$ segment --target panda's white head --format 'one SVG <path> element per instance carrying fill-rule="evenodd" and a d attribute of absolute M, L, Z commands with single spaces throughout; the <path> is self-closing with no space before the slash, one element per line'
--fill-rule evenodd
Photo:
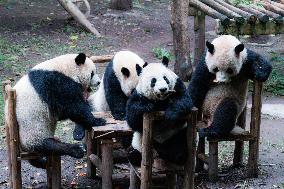
<path fill-rule="evenodd" d="M 216 82 L 230 82 L 232 77 L 236 76 L 240 71 L 243 63 L 245 60 L 247 56 L 247 52 L 242 43 L 235 37 L 231 35 L 223 35 L 219 37 L 214 39 L 211 43 L 207 41 L 206 44 L 208 51 L 206 52 L 206 56 L 205 58 L 206 64 L 210 72 L 216 75 L 215 83 Z"/>
<path fill-rule="evenodd" d="M 164 100 L 171 95 L 174 91 L 175 84 L 178 77 L 174 72 L 167 68 L 169 60 L 165 57 L 164 56 L 162 63 L 152 63 L 146 66 L 143 70 L 136 88 L 137 92 L 142 95 L 151 100 Z"/>
<path fill-rule="evenodd" d="M 139 75 L 141 74 L 142 70 L 147 64 L 145 61 L 136 54 L 130 51 L 119 51 L 114 55 L 113 60 L 113 69 L 116 76 L 119 81 L 122 90 L 125 95 L 130 96 L 131 93 L 135 88 L 137 84 L 139 79 Z"/>
<path fill-rule="evenodd" d="M 68 54 L 60 56 L 57 57 L 46 61 L 37 65 L 33 68 L 33 70 L 37 70 L 57 71 L 71 78 L 82 85 L 84 89 L 88 89 L 89 87 L 96 86 L 100 84 L 100 79 L 97 73 L 97 70 L 95 64 L 83 53 L 79 53 L 81 54 Z"/>

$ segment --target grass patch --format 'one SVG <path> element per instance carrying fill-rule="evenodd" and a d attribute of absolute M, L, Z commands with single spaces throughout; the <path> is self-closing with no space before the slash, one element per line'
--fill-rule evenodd
<path fill-rule="evenodd" d="M 166 49 L 164 48 L 156 47 L 158 48 L 153 48 L 152 51 L 154 55 L 154 56 L 161 60 L 163 60 L 161 59 L 165 56 L 166 57 L 171 61 L 173 60 L 173 54 Z"/>
<path fill-rule="evenodd" d="M 268 80 L 265 82 L 264 87 L 264 91 L 269 92 L 275 95 L 282 96 L 284 96 L 284 63 L 283 65 L 284 59 L 284 54 L 279 54 L 272 52 L 271 62 L 273 65 L 273 69 L 271 74 Z"/>

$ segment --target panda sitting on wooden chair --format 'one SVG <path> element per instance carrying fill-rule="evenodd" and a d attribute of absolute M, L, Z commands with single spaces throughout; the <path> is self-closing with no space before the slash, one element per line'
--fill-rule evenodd
<path fill-rule="evenodd" d="M 215 39 L 211 43 L 207 41 L 206 44 L 208 50 L 201 60 L 193 74 L 188 89 L 188 94 L 192 96 L 193 103 L 196 107 L 202 110 L 205 128 L 201 128 L 199 131 L 199 136 L 204 137 L 210 137 L 223 136 L 229 134 L 244 134 L 245 130 L 236 125 L 237 119 L 244 109 L 246 105 L 246 101 L 248 88 L 248 81 L 249 79 L 263 82 L 267 80 L 272 70 L 272 66 L 265 58 L 253 51 L 245 48 L 243 44 L 235 37 L 230 35 L 223 35 Z"/>

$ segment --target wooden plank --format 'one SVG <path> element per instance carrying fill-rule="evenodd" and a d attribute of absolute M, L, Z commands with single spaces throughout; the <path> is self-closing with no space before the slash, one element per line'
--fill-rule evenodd
<path fill-rule="evenodd" d="M 188 28 L 189 30 L 188 22 L 189 6 L 188 8 L 189 0 L 174 0 L 171 4 L 171 26 L 173 33 L 173 41 L 175 60 L 174 71 L 183 81 L 187 81 L 190 77 L 193 70 L 192 69 L 191 60 L 189 56 L 190 52 L 190 46 L 189 35 Z"/>
<path fill-rule="evenodd" d="M 10 136 L 10 140 L 11 160 L 11 167 L 12 177 L 11 177 L 13 189 L 21 189 L 22 187 L 21 168 L 21 161 L 18 160 L 18 157 L 20 157 L 20 147 L 19 130 L 18 125 L 16 119 L 16 92 L 14 89 L 10 89 L 9 91 L 8 89 L 8 118 L 7 123 L 9 128 Z"/>
<path fill-rule="evenodd" d="M 143 126 L 142 145 L 142 153 L 141 172 L 141 189 L 149 189 L 151 188 L 152 178 L 152 141 L 153 137 L 152 128 L 152 117 L 150 113 L 147 113 L 143 115 Z"/>
<path fill-rule="evenodd" d="M 203 162 L 207 164 L 209 164 L 209 156 L 203 153 L 200 153 L 200 155 L 199 153 L 197 157 Z"/>
<path fill-rule="evenodd" d="M 99 56 L 91 56 L 90 59 L 95 63 L 103 63 L 110 62 L 112 59 L 114 55 L 103 55 Z"/>
<path fill-rule="evenodd" d="M 212 182 L 216 182 L 218 178 L 218 142 L 211 142 L 210 140 L 209 145 L 209 163 L 208 161 L 209 168 L 208 172 L 209 176 L 209 180 Z"/>
<path fill-rule="evenodd" d="M 43 157 L 42 155 L 38 153 L 26 152 L 22 152 L 21 151 L 20 156 L 18 159 L 20 162 L 20 160 L 24 160 L 37 159 Z"/>
<path fill-rule="evenodd" d="M 133 167 L 132 169 L 130 166 L 130 184 L 129 189 L 138 189 L 139 187 L 139 177 L 137 176 L 135 171 Z"/>
<path fill-rule="evenodd" d="M 53 154 L 53 155 L 48 158 L 51 158 L 52 168 L 52 189 L 58 189 L 56 188 L 60 189 L 61 187 L 61 157 Z"/>
<path fill-rule="evenodd" d="M 282 23 L 283 21 L 283 17 L 280 15 L 268 10 L 261 7 L 256 6 L 254 5 L 249 6 L 251 7 L 251 9 L 259 11 L 267 15 L 272 18 L 273 18 L 276 23 Z"/>
<path fill-rule="evenodd" d="M 201 138 L 200 136 L 199 139 L 197 150 L 197 154 L 198 154 L 196 162 L 196 172 L 200 172 L 204 170 L 204 161 L 201 160 L 203 159 L 199 158 L 199 154 L 205 154 L 205 137 Z M 207 163 L 208 165 L 208 162 Z"/>
<path fill-rule="evenodd" d="M 195 41 L 194 58 L 194 67 L 199 63 L 200 59 L 200 58 L 205 51 L 205 30 L 206 32 L 205 23 L 205 16 L 204 12 L 200 11 L 197 11 L 197 13 L 195 17 L 194 18 L 194 23 Z"/>
<path fill-rule="evenodd" d="M 185 166 L 184 189 L 185 188 L 190 189 L 194 189 L 194 176 L 195 168 L 196 148 L 196 139 L 197 129 L 196 131 L 197 117 L 198 112 L 197 108 L 193 108 L 191 112 L 191 116 L 189 118 L 187 122 L 187 142 L 188 150 L 187 160 Z"/>
<path fill-rule="evenodd" d="M 251 7 L 241 6 L 239 4 L 239 8 L 243 10 L 251 13 L 255 15 L 260 21 L 265 23 L 269 21 L 269 16 Z"/>
<path fill-rule="evenodd" d="M 273 12 L 278 14 L 282 16 L 284 16 L 284 10 L 276 6 L 275 5 L 268 2 L 266 2 L 262 1 L 261 3 L 265 9 L 266 9 Z"/>
<path fill-rule="evenodd" d="M 113 159 L 112 155 L 113 149 L 113 141 L 111 140 L 102 140 L 101 144 L 102 162 L 101 170 L 104 170 L 101 172 L 102 178 L 102 189 L 112 189 L 112 181 L 113 163 Z"/>
<path fill-rule="evenodd" d="M 235 135 L 229 134 L 228 136 L 216 137 L 212 138 L 208 138 L 208 141 L 216 142 L 221 141 L 248 141 L 255 140 L 255 136 L 254 136 L 250 133 L 246 133 L 248 134 L 239 135 Z"/>
<path fill-rule="evenodd" d="M 200 10 L 204 12 L 207 15 L 216 19 L 219 19 L 222 24 L 225 25 L 229 24 L 230 20 L 228 17 L 218 12 L 214 9 L 201 2 L 197 0 L 190 0 L 189 3 L 189 5 L 195 7 L 195 8 Z"/>
<path fill-rule="evenodd" d="M 251 177 L 257 177 L 258 175 L 258 167 L 259 147 L 260 128 L 261 120 L 261 114 L 262 100 L 261 98 L 263 82 L 254 81 L 252 97 L 251 121 L 250 126 L 250 130 L 251 134 L 255 137 L 255 140 L 251 140 L 249 143 L 249 147 L 248 172 L 248 176 Z"/>
<path fill-rule="evenodd" d="M 235 141 L 235 147 L 234 152 L 233 165 L 236 167 L 241 166 L 243 161 L 244 142 L 242 141 Z M 244 129 L 245 129 L 246 123 L 246 106 L 245 108 L 239 117 L 237 123 L 237 125 Z"/>

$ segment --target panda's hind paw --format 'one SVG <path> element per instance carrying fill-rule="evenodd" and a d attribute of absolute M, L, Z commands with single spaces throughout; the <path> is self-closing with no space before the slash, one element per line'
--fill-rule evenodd
<path fill-rule="evenodd" d="M 96 118 L 96 121 L 95 126 L 102 126 L 106 125 L 106 120 L 102 118 Z"/>
<path fill-rule="evenodd" d="M 78 159 L 83 158 L 85 154 L 85 150 L 83 145 L 75 144 L 70 148 L 70 152 L 69 154 L 70 156 Z"/>

